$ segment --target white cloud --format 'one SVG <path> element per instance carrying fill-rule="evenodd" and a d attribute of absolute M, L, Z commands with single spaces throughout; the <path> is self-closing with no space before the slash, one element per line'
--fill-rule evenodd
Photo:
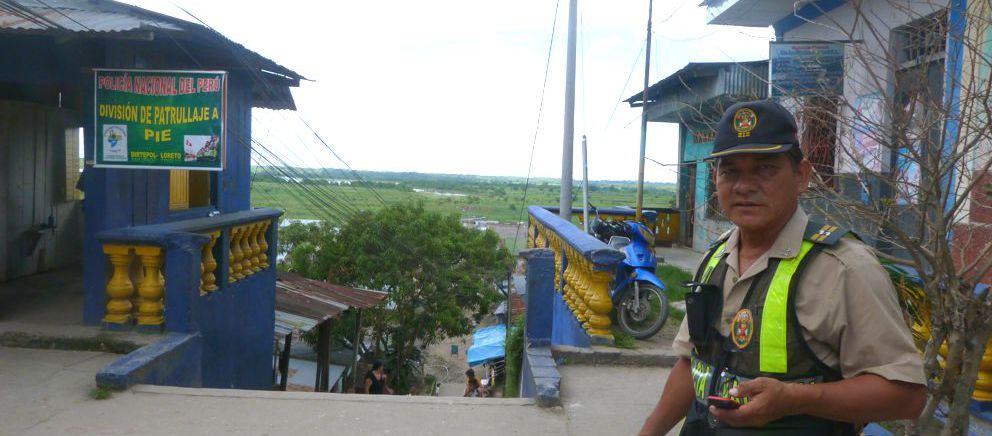
<path fill-rule="evenodd" d="M 261 2 L 220 0 L 212 2 L 133 0 L 133 4 L 189 20 L 175 5 L 179 5 L 235 41 L 314 80 L 293 91 L 301 115 L 356 169 L 526 176 L 537 116 L 555 3 L 551 1 L 515 0 L 488 2 L 445 0 L 416 2 L 400 1 Z M 576 114 L 575 179 L 580 179 L 580 137 L 588 134 L 591 179 L 636 179 L 639 136 L 639 111 L 617 101 L 639 92 L 643 84 L 643 56 L 634 64 L 643 43 L 647 12 L 646 1 L 582 1 Z M 656 2 L 651 83 L 672 73 L 688 62 L 765 59 L 770 30 L 743 29 L 705 25 L 704 11 L 695 0 Z M 566 12 L 568 1 L 561 3 L 532 175 L 558 178 L 561 170 Z M 340 166 L 313 137 L 301 131 L 296 113 L 255 110 L 254 135 L 292 164 Z M 652 124 L 649 129 L 647 156 L 674 164 L 677 152 L 677 126 Z M 651 181 L 675 181 L 674 168 L 646 163 L 646 178 Z"/>

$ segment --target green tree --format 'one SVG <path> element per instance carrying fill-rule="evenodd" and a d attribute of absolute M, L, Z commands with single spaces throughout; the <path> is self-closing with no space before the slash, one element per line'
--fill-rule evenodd
<path fill-rule="evenodd" d="M 425 211 L 422 203 L 391 206 L 378 211 L 354 214 L 336 232 L 327 227 L 311 228 L 307 236 L 299 237 L 287 261 L 287 268 L 311 278 L 347 285 L 387 291 L 388 296 L 384 304 L 365 312 L 363 322 L 370 330 L 378 357 L 384 357 L 391 372 L 394 388 L 399 392 L 408 391 L 417 369 L 408 363 L 416 360 L 424 348 L 447 337 L 464 335 L 503 297 L 495 286 L 513 266 L 513 259 L 508 250 L 501 246 L 498 235 L 491 230 L 481 231 L 463 228 L 457 216 Z"/>

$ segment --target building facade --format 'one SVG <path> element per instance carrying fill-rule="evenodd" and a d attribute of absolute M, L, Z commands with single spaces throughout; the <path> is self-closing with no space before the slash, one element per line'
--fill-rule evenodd
<path fill-rule="evenodd" d="M 677 184 L 677 205 L 680 215 L 679 242 L 698 251 L 705 251 L 709 245 L 733 225 L 723 217 L 716 201 L 711 165 L 706 159 L 712 151 L 716 123 L 725 108 L 736 102 L 767 98 L 767 61 L 740 62 L 691 63 L 650 87 L 645 98 L 639 93 L 625 100 L 633 106 L 643 106 L 646 99 L 648 121 L 675 123 L 679 124 L 679 178 Z"/>
<path fill-rule="evenodd" d="M 301 76 L 203 26 L 113 1 L 67 0 L 57 2 L 24 1 L 0 9 L 0 50 L 9 61 L 0 64 L 0 162 L 7 167 L 0 185 L 0 249 L 0 281 L 80 264 L 85 292 L 81 310 L 83 323 L 113 330 L 139 330 L 165 335 L 163 340 L 138 358 L 113 367 L 120 377 L 145 376 L 140 382 L 218 387 L 270 388 L 275 302 L 275 252 L 278 211 L 250 208 L 251 108 L 296 109 L 289 88 L 299 86 Z M 219 71 L 226 73 L 224 134 L 227 138 L 223 171 L 95 167 L 96 69 Z M 133 364 L 137 361 L 162 362 L 165 367 L 149 371 Z"/>

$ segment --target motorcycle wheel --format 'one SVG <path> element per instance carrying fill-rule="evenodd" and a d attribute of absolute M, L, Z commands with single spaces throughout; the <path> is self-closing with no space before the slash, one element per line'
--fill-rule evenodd
<path fill-rule="evenodd" d="M 646 339 L 656 334 L 663 327 L 669 312 L 669 306 L 667 298 L 661 289 L 652 284 L 644 282 L 638 282 L 640 301 L 635 308 L 635 293 L 632 283 L 627 289 L 619 301 L 616 309 L 621 330 L 637 339 Z"/>

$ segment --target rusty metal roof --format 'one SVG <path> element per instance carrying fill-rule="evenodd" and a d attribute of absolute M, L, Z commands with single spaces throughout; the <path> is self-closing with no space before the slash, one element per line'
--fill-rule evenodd
<path fill-rule="evenodd" d="M 305 278 L 292 273 L 278 272 L 276 284 L 276 320 L 275 333 L 281 337 L 294 329 L 306 332 L 327 319 L 335 318 L 343 312 L 352 308 L 362 309 L 374 307 L 386 297 L 386 292 L 343 286 Z"/>
<path fill-rule="evenodd" d="M 218 69 L 242 69 L 254 71 L 254 78 L 259 82 L 253 95 L 253 106 L 272 109 L 295 109 L 295 103 L 288 88 L 297 86 L 305 77 L 231 40 L 207 26 L 110 0 L 0 0 L 0 33 L 91 37 L 96 38 L 134 38 L 151 41 L 159 38 L 205 51 L 197 55 L 219 64 Z"/>
<path fill-rule="evenodd" d="M 100 2 L 65 0 L 14 0 L 0 2 L 0 28 L 29 31 L 34 30 L 38 31 L 57 30 L 72 32 L 124 32 L 142 29 L 149 30 L 184 30 L 175 18 L 167 17 L 138 8 L 112 2 Z"/>

